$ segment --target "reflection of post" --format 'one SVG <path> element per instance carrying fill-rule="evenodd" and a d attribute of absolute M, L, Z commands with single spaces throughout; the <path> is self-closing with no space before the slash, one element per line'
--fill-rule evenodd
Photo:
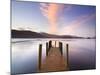
<path fill-rule="evenodd" d="M 48 51 L 49 47 L 48 49 L 48 43 L 46 43 L 46 56 L 48 56 Z"/>
<path fill-rule="evenodd" d="M 62 46 L 62 42 L 59 42 L 59 46 L 61 54 L 62 56 L 63 52 L 62 50 L 63 50 Z"/>
<path fill-rule="evenodd" d="M 41 69 L 41 65 L 42 53 L 42 44 L 39 44 L 39 56 L 38 61 L 38 65 L 39 71 Z"/>
<path fill-rule="evenodd" d="M 69 47 L 67 43 L 66 46 L 66 50 L 67 62 L 68 67 L 69 65 Z"/>

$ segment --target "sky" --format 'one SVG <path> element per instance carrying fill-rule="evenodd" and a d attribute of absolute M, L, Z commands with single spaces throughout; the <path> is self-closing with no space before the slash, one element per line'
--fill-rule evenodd
<path fill-rule="evenodd" d="M 18 1 L 12 0 L 12 13 L 11 11 L 12 15 L 11 14 L 12 22 L 12 26 L 11 24 L 12 29 L 23 30 L 28 30 L 38 32 L 44 32 L 52 34 L 63 35 L 74 35 L 86 37 L 92 37 L 96 35 L 95 33 L 96 25 L 96 8 L 95 6 L 81 5 L 65 4 L 48 3 L 31 2 Z"/>

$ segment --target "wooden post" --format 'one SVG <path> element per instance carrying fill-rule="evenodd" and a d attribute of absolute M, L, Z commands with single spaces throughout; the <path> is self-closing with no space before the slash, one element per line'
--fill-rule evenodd
<path fill-rule="evenodd" d="M 55 48 L 56 46 L 56 40 L 55 42 Z"/>
<path fill-rule="evenodd" d="M 69 67 L 69 47 L 67 43 L 66 46 L 66 52 L 67 60 L 67 64 L 68 66 L 66 67 Z"/>
<path fill-rule="evenodd" d="M 39 44 L 39 55 L 38 62 L 38 66 L 39 70 L 41 70 L 41 66 L 42 58 L 42 44 Z"/>
<path fill-rule="evenodd" d="M 59 46 L 61 54 L 62 56 L 63 53 L 62 42 L 59 42 Z"/>
<path fill-rule="evenodd" d="M 52 41 L 50 39 L 49 44 L 49 51 L 52 46 Z"/>
<path fill-rule="evenodd" d="M 48 51 L 49 47 L 48 49 L 48 43 L 46 43 L 46 56 L 48 56 Z"/>

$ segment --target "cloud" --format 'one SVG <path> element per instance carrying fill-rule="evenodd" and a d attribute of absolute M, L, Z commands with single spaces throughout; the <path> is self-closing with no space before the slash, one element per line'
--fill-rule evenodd
<path fill-rule="evenodd" d="M 87 22 L 90 21 L 94 18 L 95 18 L 96 15 L 95 14 L 91 14 L 89 15 L 84 15 L 80 16 L 69 24 L 67 25 L 64 26 L 66 27 L 63 27 L 61 31 L 58 33 L 65 34 L 70 34 L 74 32 L 76 31 L 74 30 L 76 30 L 82 25 L 85 23 L 89 23 Z"/>
<path fill-rule="evenodd" d="M 50 3 L 52 4 L 41 3 L 40 6 L 41 4 L 40 8 L 42 13 L 48 20 L 50 26 L 49 27 L 50 31 L 49 29 L 49 33 L 56 33 L 57 31 L 57 21 L 58 13 L 62 6 L 61 5 Z"/>
<path fill-rule="evenodd" d="M 49 33 L 51 33 L 56 34 L 58 30 L 56 29 L 58 29 L 57 26 L 58 21 L 57 23 L 59 17 L 60 18 L 62 17 L 60 16 L 59 15 L 60 12 L 62 14 L 64 10 L 65 9 L 69 11 L 70 10 L 72 6 L 70 5 L 67 6 L 67 4 L 65 8 L 64 4 L 60 4 L 48 3 L 40 3 L 40 9 L 42 14 L 48 19 L 49 25 Z"/>

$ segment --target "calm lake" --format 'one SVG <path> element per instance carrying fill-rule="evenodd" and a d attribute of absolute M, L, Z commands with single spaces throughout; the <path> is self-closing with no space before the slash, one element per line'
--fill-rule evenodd
<path fill-rule="evenodd" d="M 42 44 L 43 45 L 42 50 L 43 50 L 42 53 L 42 63 L 44 62 L 46 55 L 46 42 L 48 42 L 50 40 L 58 40 L 62 42 L 63 44 L 63 53 L 66 60 L 66 44 L 69 44 L 69 62 L 70 70 L 80 70 L 91 69 L 95 69 L 96 59 L 96 48 L 95 41 L 97 40 L 93 39 L 12 39 L 12 41 L 11 46 L 12 44 L 11 51 L 11 57 L 12 55 L 11 60 L 12 58 L 11 63 L 11 73 L 13 74 L 28 73 L 34 73 L 38 71 L 37 68 L 38 70 L 38 54 L 39 44 Z"/>

